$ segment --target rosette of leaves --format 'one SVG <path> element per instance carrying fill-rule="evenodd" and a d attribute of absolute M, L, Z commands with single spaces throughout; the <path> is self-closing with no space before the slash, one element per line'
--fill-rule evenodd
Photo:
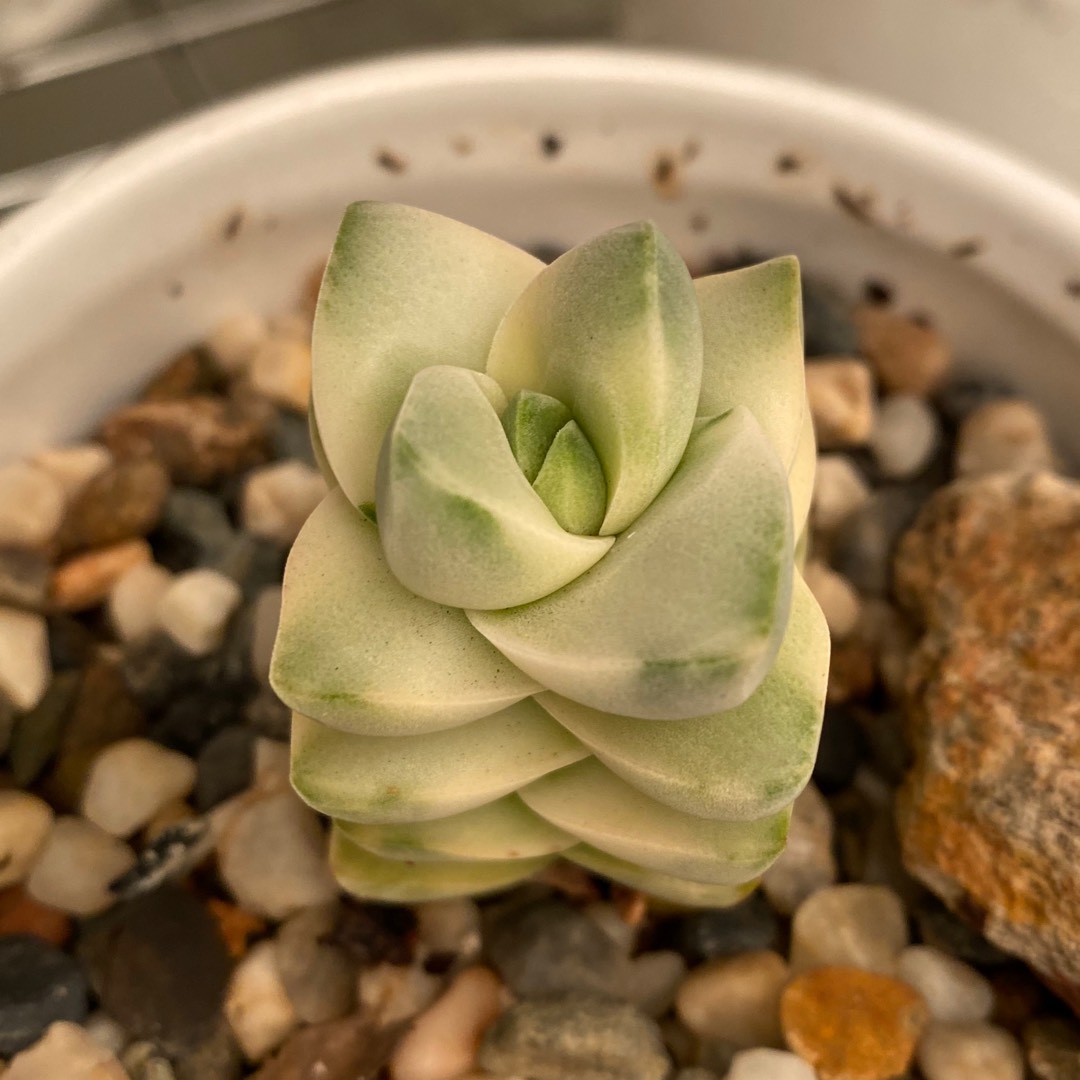
<path fill-rule="evenodd" d="M 741 898 L 783 847 L 792 801 L 810 776 L 820 729 L 830 644 L 823 618 L 799 573 L 797 552 L 810 501 L 816 450 L 805 396 L 798 263 L 790 257 L 694 281 L 672 245 L 648 222 L 616 228 L 574 248 L 546 267 L 530 254 L 459 222 L 406 206 L 360 202 L 346 212 L 323 282 L 313 329 L 312 433 L 331 491 L 305 525 L 289 558 L 271 682 L 294 711 L 292 781 L 304 800 L 333 818 L 331 862 L 344 887 L 367 898 L 410 901 L 497 889 L 524 878 L 558 856 L 675 903 L 719 905 Z"/>

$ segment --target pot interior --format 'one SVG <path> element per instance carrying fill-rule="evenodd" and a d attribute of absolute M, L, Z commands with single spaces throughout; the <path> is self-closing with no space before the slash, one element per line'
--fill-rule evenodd
<path fill-rule="evenodd" d="M 740 248 L 799 254 L 806 268 L 857 297 L 868 278 L 889 284 L 899 310 L 927 314 L 956 345 L 962 368 L 1008 379 L 1046 409 L 1070 452 L 1080 454 L 1080 431 L 1067 421 L 1080 405 L 1080 201 L 1045 179 L 964 138 L 886 107 L 785 76 L 709 62 L 610 50 L 487 50 L 382 61 L 321 74 L 232 103 L 155 133 L 0 229 L 0 323 L 7 339 L 0 361 L 0 460 L 85 431 L 169 355 L 202 337 L 223 317 L 246 306 L 272 314 L 296 298 L 304 275 L 326 254 L 344 205 L 354 199 L 385 199 L 427 206 L 522 243 L 565 246 L 612 225 L 650 216 L 674 239 L 692 265 Z"/>

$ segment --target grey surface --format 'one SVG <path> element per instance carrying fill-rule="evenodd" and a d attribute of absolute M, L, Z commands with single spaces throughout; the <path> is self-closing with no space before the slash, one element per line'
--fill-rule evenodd
<path fill-rule="evenodd" d="M 309 69 L 395 51 L 478 42 L 592 40 L 616 36 L 623 0 L 115 0 L 110 7 L 71 36 L 12 54 L 0 39 L 0 212 L 40 196 L 65 175 L 71 162 L 87 160 L 143 130 L 198 107 Z"/>

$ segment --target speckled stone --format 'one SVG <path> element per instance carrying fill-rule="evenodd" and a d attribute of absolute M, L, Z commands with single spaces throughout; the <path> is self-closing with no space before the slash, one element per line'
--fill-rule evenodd
<path fill-rule="evenodd" d="M 823 967 L 797 976 L 785 989 L 781 1004 L 781 1016 L 786 1043 L 816 1069 L 821 1080 L 889 1080 L 905 1072 L 915 1053 L 916 1045 L 929 1017 L 921 997 L 906 984 L 882 975 L 846 967 Z"/>
<path fill-rule="evenodd" d="M 995 944 L 1024 958 L 1080 1009 L 1080 774 L 1060 764 L 1080 759 L 1080 494 L 1080 484 L 1044 473 L 1029 477 L 1005 474 L 951 484 L 932 499 L 897 552 L 896 581 L 899 596 L 928 629 L 912 658 L 910 728 L 917 760 L 897 804 L 905 861 L 911 871 L 947 902 L 964 902 L 985 913 L 983 932 Z"/>

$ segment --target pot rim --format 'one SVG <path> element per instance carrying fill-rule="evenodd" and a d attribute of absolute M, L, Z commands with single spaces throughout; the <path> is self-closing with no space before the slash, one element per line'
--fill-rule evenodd
<path fill-rule="evenodd" d="M 0 226 L 0 280 L 35 249 L 103 203 L 115 202 L 194 153 L 206 154 L 221 144 L 340 103 L 383 99 L 405 92 L 436 91 L 446 86 L 566 82 L 590 85 L 630 84 L 717 96 L 765 115 L 787 114 L 791 119 L 873 138 L 876 146 L 897 159 L 918 156 L 924 171 L 946 177 L 964 176 L 966 185 L 1007 215 L 1025 219 L 1057 247 L 1080 252 L 1080 194 L 1011 153 L 943 122 L 865 93 L 827 84 L 810 77 L 743 62 L 616 46 L 554 45 L 550 46 L 486 46 L 427 51 L 363 60 L 301 76 L 218 103 L 140 135 L 32 206 L 18 212 Z"/>

